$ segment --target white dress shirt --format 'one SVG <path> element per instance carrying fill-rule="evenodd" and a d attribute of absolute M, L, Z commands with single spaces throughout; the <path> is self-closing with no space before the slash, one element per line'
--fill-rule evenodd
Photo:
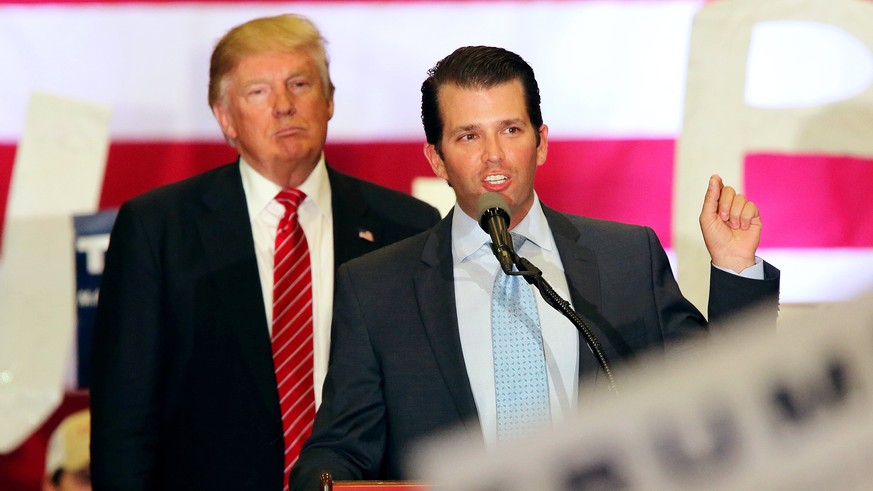
<path fill-rule="evenodd" d="M 330 186 L 323 154 L 316 167 L 302 184 L 297 188 L 305 193 L 306 197 L 298 208 L 298 217 L 308 244 L 312 270 L 314 372 L 313 377 L 316 406 L 320 405 L 322 394 L 322 385 L 327 371 L 334 285 L 333 225 Z M 268 329 L 272 331 L 273 272 L 275 241 L 278 224 L 285 211 L 284 206 L 273 199 L 282 188 L 260 174 L 240 157 L 242 179 L 252 230 Z"/>
<path fill-rule="evenodd" d="M 456 305 L 462 349 L 486 444 L 493 447 L 497 442 L 496 402 L 491 331 L 491 299 L 494 280 L 500 268 L 498 262 L 490 248 L 490 236 L 480 228 L 479 224 L 455 205 L 452 223 L 452 244 Z M 569 320 L 544 301 L 538 290 L 529 285 L 536 298 L 544 346 L 552 418 L 553 424 L 575 411 L 577 402 L 579 338 L 576 329 Z M 544 278 L 563 299 L 570 300 L 564 269 L 551 232 L 536 195 L 531 211 L 512 231 L 524 236 L 528 239 L 517 253 L 526 258 L 543 271 Z"/>

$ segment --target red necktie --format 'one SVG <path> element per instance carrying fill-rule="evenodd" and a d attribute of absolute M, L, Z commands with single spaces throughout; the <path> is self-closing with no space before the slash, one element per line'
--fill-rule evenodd
<path fill-rule="evenodd" d="M 313 341 L 311 266 L 307 242 L 298 219 L 297 208 L 307 195 L 296 189 L 282 190 L 275 199 L 285 207 L 285 213 L 279 223 L 275 244 L 274 269 L 272 351 L 282 414 L 285 449 L 284 489 L 288 490 L 288 476 L 304 442 L 311 432 L 315 411 L 313 379 Z"/>

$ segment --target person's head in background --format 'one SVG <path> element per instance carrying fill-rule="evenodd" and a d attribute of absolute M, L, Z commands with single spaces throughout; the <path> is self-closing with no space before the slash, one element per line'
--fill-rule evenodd
<path fill-rule="evenodd" d="M 455 192 L 458 205 L 469 217 L 475 217 L 478 198 L 487 192 L 498 192 L 506 202 L 511 216 L 510 229 L 518 224 L 526 215 L 533 203 L 536 168 L 546 161 L 548 128 L 543 122 L 538 85 L 532 67 L 517 54 L 499 47 L 469 46 L 460 48 L 438 62 L 428 73 L 428 77 L 422 85 L 422 117 L 426 138 L 424 152 L 435 174 L 448 182 Z"/>
<path fill-rule="evenodd" d="M 437 62 L 433 68 L 428 71 L 428 78 L 422 83 L 422 119 L 427 143 L 434 145 L 437 151 L 442 151 L 441 141 L 443 136 L 444 124 L 438 100 L 440 88 L 447 85 L 452 85 L 465 89 L 482 89 L 517 80 L 522 86 L 527 115 L 533 128 L 539 128 L 543 123 L 540 92 L 533 69 L 518 55 L 503 48 L 486 46 L 468 46 L 459 48 L 443 59 Z M 537 144 L 541 143 L 537 136 Z"/>
<path fill-rule="evenodd" d="M 293 187 L 305 180 L 320 159 L 327 133 L 327 123 L 332 118 L 334 87 L 330 79 L 325 41 L 316 26 L 305 17 L 290 14 L 251 20 L 231 29 L 217 44 L 211 57 L 208 101 L 226 139 L 255 170 L 283 187 Z"/>
<path fill-rule="evenodd" d="M 48 446 L 43 484 L 43 491 L 91 491 L 90 466 L 90 412 L 86 409 L 67 416 L 58 426 L 51 435 Z"/>

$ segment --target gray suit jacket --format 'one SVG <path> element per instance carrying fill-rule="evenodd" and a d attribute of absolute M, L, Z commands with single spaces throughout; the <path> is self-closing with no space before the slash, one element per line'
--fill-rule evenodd
<path fill-rule="evenodd" d="M 291 474 L 292 490 L 316 490 L 320 472 L 329 471 L 337 480 L 404 479 L 403 460 L 417 440 L 452 427 L 462 427 L 475 437 L 482 438 L 475 405 L 461 347 L 454 296 L 450 215 L 429 231 L 348 263 L 338 273 L 330 367 L 314 431 Z M 620 364 L 645 351 L 664 350 L 670 342 L 707 331 L 707 320 L 681 295 L 665 253 L 652 229 L 562 214 L 544 207 L 566 274 L 575 311 L 591 326 L 611 361 Z M 767 278 L 763 281 L 750 280 L 713 269 L 710 319 L 721 318 L 757 300 L 769 301 L 775 317 L 779 277 L 777 269 L 765 264 Z M 591 385 L 580 388 L 580 392 L 605 389 L 605 377 L 598 377 L 598 364 L 580 339 L 580 379 Z"/>
<path fill-rule="evenodd" d="M 92 477 L 95 490 L 281 490 L 283 482 L 283 443 L 278 394 L 251 229 L 238 163 L 234 163 L 146 193 L 125 203 L 118 213 L 106 258 L 95 328 L 91 393 L 92 423 Z M 429 228 L 440 218 L 436 209 L 405 194 L 347 176 L 328 168 L 333 207 L 335 265 Z M 373 243 L 358 236 L 361 230 L 372 231 Z"/>

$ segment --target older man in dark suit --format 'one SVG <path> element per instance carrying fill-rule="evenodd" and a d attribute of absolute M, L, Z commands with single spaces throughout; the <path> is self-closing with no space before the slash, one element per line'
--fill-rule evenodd
<path fill-rule="evenodd" d="M 347 260 L 430 228 L 440 217 L 434 208 L 407 195 L 344 175 L 326 165 L 323 154 L 327 125 L 333 114 L 333 92 L 323 40 L 315 26 L 303 17 L 286 15 L 252 20 L 231 30 L 214 48 L 210 70 L 209 102 L 226 138 L 239 152 L 239 161 L 129 200 L 120 210 L 111 236 L 99 302 L 93 354 L 92 411 L 92 476 L 95 490 L 280 490 L 287 485 L 287 474 L 310 430 L 327 365 L 335 268 Z"/>
<path fill-rule="evenodd" d="M 320 473 L 327 471 L 340 480 L 404 478 L 404 459 L 418 440 L 457 425 L 490 446 L 544 421 L 557 422 L 577 409 L 577 401 L 603 386 L 595 360 L 572 324 L 538 297 L 531 314 L 520 307 L 528 284 L 514 287 L 518 300 L 501 301 L 507 277 L 492 250 L 489 235 L 480 228 L 477 201 L 487 193 L 498 193 L 505 201 L 510 217 L 508 229 L 521 240 L 517 252 L 542 269 L 545 279 L 570 302 L 600 340 L 607 357 L 619 365 L 641 352 L 665 352 L 670 344 L 707 331 L 707 319 L 681 295 L 664 251 L 652 229 L 560 213 L 542 204 L 534 191 L 535 170 L 547 160 L 548 128 L 542 121 L 539 92 L 532 69 L 519 56 L 497 47 L 461 47 L 436 65 L 422 87 L 422 117 L 427 138 L 424 151 L 436 175 L 448 181 L 458 200 L 451 214 L 429 231 L 343 265 L 338 273 L 331 360 L 315 428 L 290 476 L 292 490 L 316 490 Z M 779 271 L 755 256 L 762 224 L 756 205 L 712 176 L 699 220 L 713 263 L 709 320 L 722 318 L 757 301 L 766 301 L 774 316 L 778 300 Z M 506 338 L 511 335 L 510 349 L 503 353 Z M 525 379 L 525 387 L 512 385 Z"/>

